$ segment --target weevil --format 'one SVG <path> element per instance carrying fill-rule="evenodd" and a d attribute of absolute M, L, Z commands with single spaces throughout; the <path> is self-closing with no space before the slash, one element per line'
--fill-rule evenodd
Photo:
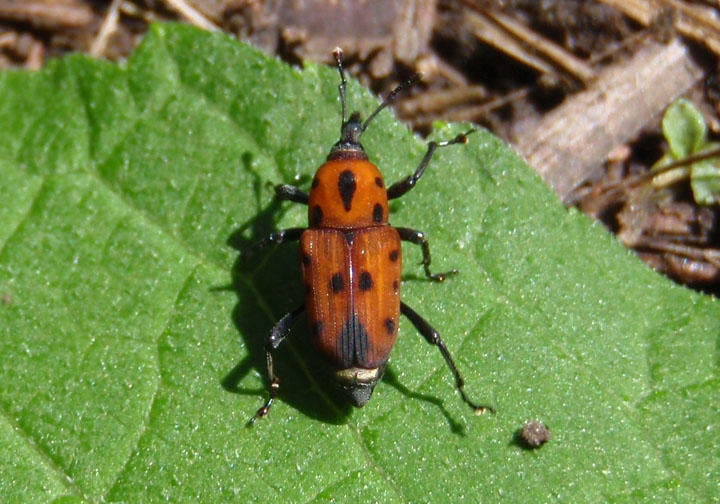
<path fill-rule="evenodd" d="M 309 228 L 291 228 L 272 233 L 253 247 L 253 251 L 275 244 L 299 241 L 301 275 L 305 291 L 305 303 L 281 318 L 271 330 L 266 343 L 267 370 L 269 381 L 269 397 L 253 418 L 266 417 L 280 389 L 280 381 L 274 370 L 274 355 L 298 317 L 306 311 L 310 337 L 315 348 L 331 368 L 333 379 L 354 407 L 362 407 L 368 402 L 376 385 L 381 378 L 397 336 L 400 314 L 404 314 L 428 343 L 438 347 L 455 379 L 455 385 L 465 403 L 478 413 L 494 409 L 473 402 L 464 391 L 464 381 L 449 351 L 436 330 L 416 312 L 401 300 L 402 240 L 421 246 L 424 272 L 427 278 L 439 283 L 458 272 L 431 273 L 431 257 L 428 241 L 422 231 L 389 225 L 389 201 L 403 196 L 413 188 L 424 174 L 437 148 L 466 143 L 469 131 L 447 141 L 429 142 L 426 153 L 413 173 L 388 187 L 380 171 L 369 159 L 359 139 L 377 114 L 393 102 L 400 92 L 418 81 L 415 77 L 395 88 L 364 122 L 357 111 L 347 117 L 346 82 L 341 49 L 336 49 L 334 54 L 340 76 L 339 92 L 342 110 L 341 138 L 332 147 L 326 161 L 314 174 L 309 194 L 294 185 L 281 184 L 274 188 L 278 199 L 308 205 Z"/>

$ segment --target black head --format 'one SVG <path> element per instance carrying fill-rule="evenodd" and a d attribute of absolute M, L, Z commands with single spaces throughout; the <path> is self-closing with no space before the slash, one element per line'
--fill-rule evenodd
<path fill-rule="evenodd" d="M 346 93 L 346 80 L 343 67 L 342 50 L 337 47 L 333 53 L 335 58 L 340 75 L 341 81 L 338 87 L 342 106 L 342 122 L 340 139 L 332 148 L 328 159 L 340 156 L 349 156 L 367 158 L 364 149 L 360 143 L 360 138 L 370 123 L 384 108 L 393 103 L 397 96 L 400 92 L 416 83 L 419 79 L 419 75 L 415 74 L 407 81 L 397 86 L 373 112 L 363 123 L 360 115 L 357 111 L 352 113 L 348 120 L 347 116 Z"/>
<path fill-rule="evenodd" d="M 360 137 L 364 131 L 363 126 L 359 112 L 354 112 L 348 120 L 343 122 L 340 139 L 332 148 L 328 159 L 332 159 L 340 155 L 345 157 L 349 154 L 355 154 L 353 157 L 367 158 L 363 147 L 359 141 Z"/>

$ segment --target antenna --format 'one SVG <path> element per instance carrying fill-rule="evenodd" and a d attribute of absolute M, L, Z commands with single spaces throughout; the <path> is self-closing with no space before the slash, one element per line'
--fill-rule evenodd
<path fill-rule="evenodd" d="M 336 47 L 333 52 L 334 56 L 340 76 L 340 83 L 338 87 L 342 109 L 341 138 L 330 153 L 340 150 L 349 150 L 352 145 L 353 150 L 363 150 L 359 143 L 360 137 L 374 118 L 385 108 L 394 102 L 400 92 L 413 85 L 420 80 L 420 74 L 414 74 L 411 78 L 397 86 L 382 102 L 365 121 L 361 123 L 360 113 L 355 112 L 348 118 L 346 90 L 347 82 L 343 66 L 343 53 L 341 48 Z"/>
<path fill-rule="evenodd" d="M 364 132 L 368 125 L 377 115 L 380 112 L 385 108 L 394 102 L 400 92 L 412 86 L 420 80 L 420 74 L 415 74 L 406 81 L 397 86 L 384 100 L 366 120 L 361 127 L 361 132 Z"/>
<path fill-rule="evenodd" d="M 342 110 L 342 126 L 344 126 L 347 120 L 346 93 L 346 80 L 344 70 L 342 65 L 343 61 L 343 53 L 341 47 L 336 47 L 333 53 L 336 61 L 341 80 L 338 88 L 341 100 Z"/>

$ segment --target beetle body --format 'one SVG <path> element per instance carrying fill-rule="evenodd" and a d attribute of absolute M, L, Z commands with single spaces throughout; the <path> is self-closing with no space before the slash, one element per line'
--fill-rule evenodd
<path fill-rule="evenodd" d="M 374 386 L 380 378 L 396 339 L 400 312 L 401 242 L 398 232 L 388 224 L 388 200 L 383 177 L 377 167 L 369 161 L 362 151 L 335 146 L 326 163 L 319 168 L 314 177 L 309 197 L 309 229 L 303 232 L 300 241 L 301 272 L 305 287 L 307 316 L 310 336 L 315 347 L 334 370 L 333 378 L 355 406 L 362 406 L 369 400 Z"/>
<path fill-rule="evenodd" d="M 345 82 L 340 52 L 335 52 L 342 83 L 339 87 L 343 114 L 340 140 L 333 146 L 326 161 L 315 173 L 309 195 L 295 186 L 281 185 L 276 187 L 277 197 L 308 205 L 309 228 L 294 228 L 273 233 L 260 242 L 259 247 L 299 239 L 300 266 L 305 292 L 305 304 L 282 317 L 271 331 L 266 346 L 267 367 L 270 380 L 270 397 L 254 418 L 266 416 L 279 388 L 279 380 L 274 372 L 273 357 L 297 316 L 306 310 L 310 338 L 315 348 L 331 368 L 333 379 L 353 405 L 360 407 L 367 403 L 384 370 L 397 337 L 400 313 L 405 315 L 429 343 L 438 347 L 455 378 L 455 384 L 464 401 L 479 413 L 491 408 L 473 403 L 465 394 L 462 379 L 438 332 L 400 299 L 402 260 L 401 241 L 409 241 L 422 246 L 424 274 L 431 280 L 442 281 L 454 271 L 436 274 L 430 272 L 430 250 L 423 232 L 407 228 L 396 228 L 389 225 L 389 199 L 400 197 L 412 189 L 423 174 L 436 148 L 466 141 L 466 133 L 446 142 L 430 142 L 427 153 L 413 174 L 386 188 L 382 173 L 369 160 L 359 140 L 371 120 L 393 100 L 402 87 L 398 87 L 363 123 L 357 111 L 346 119 Z"/>

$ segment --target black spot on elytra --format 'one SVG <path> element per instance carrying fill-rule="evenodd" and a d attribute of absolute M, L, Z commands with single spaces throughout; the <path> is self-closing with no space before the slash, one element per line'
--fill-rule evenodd
<path fill-rule="evenodd" d="M 339 174 L 338 186 L 345 210 L 350 212 L 353 197 L 356 190 L 355 174 L 350 170 L 345 170 Z"/>
<path fill-rule="evenodd" d="M 344 281 L 342 273 L 337 273 L 332 276 L 330 284 L 331 284 L 331 288 L 334 293 L 340 293 L 344 288 Z"/>
<path fill-rule="evenodd" d="M 372 277 L 370 273 L 366 271 L 363 271 L 360 276 L 359 286 L 361 291 L 366 291 L 371 289 L 373 284 Z"/>
<path fill-rule="evenodd" d="M 373 218 L 374 222 L 382 222 L 384 213 L 382 205 L 378 203 L 376 203 L 373 209 Z"/>
<path fill-rule="evenodd" d="M 352 232 L 345 232 L 344 235 L 347 242 L 347 243 L 351 245 L 353 243 L 354 237 L 354 233 Z"/>
<path fill-rule="evenodd" d="M 398 260 L 399 256 L 399 250 L 395 249 L 396 250 L 392 250 L 389 254 L 389 258 L 392 262 L 396 262 Z"/>
<path fill-rule="evenodd" d="M 317 177 L 314 177 L 312 182 L 311 187 L 312 189 L 316 188 L 319 184 L 319 181 Z"/>
<path fill-rule="evenodd" d="M 321 226 L 323 219 L 323 211 L 319 205 L 315 205 L 311 211 L 311 226 L 316 227 Z"/>
<path fill-rule="evenodd" d="M 307 254 L 302 254 L 302 261 L 303 265 L 308 266 L 310 266 L 311 262 L 311 257 Z"/>
<path fill-rule="evenodd" d="M 383 181 L 381 177 L 376 177 L 375 180 L 376 185 L 381 188 L 383 187 Z"/>
<path fill-rule="evenodd" d="M 399 291 L 399 283 L 396 279 L 394 282 L 393 280 L 393 287 L 394 293 L 398 293 Z"/>
<path fill-rule="evenodd" d="M 320 321 L 316 321 L 311 324 L 311 332 L 312 336 L 317 337 L 321 336 L 323 331 L 323 323 Z"/>
<path fill-rule="evenodd" d="M 395 330 L 395 323 L 391 318 L 387 318 L 384 323 L 388 334 L 390 335 L 394 334 Z"/>

